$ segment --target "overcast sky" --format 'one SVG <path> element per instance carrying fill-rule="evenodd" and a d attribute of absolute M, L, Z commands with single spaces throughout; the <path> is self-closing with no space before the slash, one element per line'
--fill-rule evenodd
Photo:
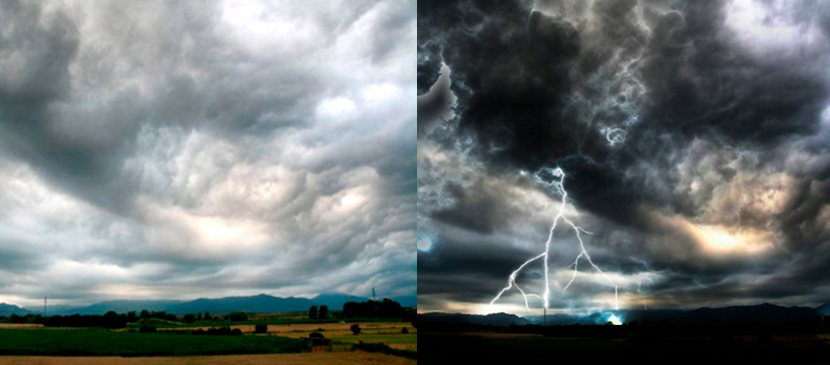
<path fill-rule="evenodd" d="M 416 294 L 416 1 L 245 1 L 3 1 L 0 11 L 0 301 L 31 306 L 46 296 L 56 303 L 83 304 L 105 299 L 189 299 L 265 293 L 280 296 L 311 296 L 328 291 L 369 296 L 375 287 L 379 297 Z"/>
<path fill-rule="evenodd" d="M 576 310 L 662 308 L 690 309 L 741 304 L 815 305 L 830 300 L 830 33 L 830 3 L 807 1 L 612 1 L 528 0 L 463 2 L 421 1 L 418 8 L 418 229 L 419 312 L 509 313 L 540 316 L 546 287 L 544 261 L 548 261 L 549 312 Z M 580 227 L 585 250 L 574 271 L 574 262 L 582 252 L 574 228 L 560 218 L 546 255 L 545 244 L 558 212 Z M 540 254 L 517 274 L 511 282 L 510 274 Z M 491 301 L 505 288 L 510 288 L 491 306 Z M 527 293 L 527 308 L 522 294 L 514 283 Z M 565 175 L 553 176 L 556 167 Z"/>

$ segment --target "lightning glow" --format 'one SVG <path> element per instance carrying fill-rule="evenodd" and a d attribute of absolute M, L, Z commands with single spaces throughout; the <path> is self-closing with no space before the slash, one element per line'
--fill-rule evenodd
<path fill-rule="evenodd" d="M 585 247 L 581 237 L 580 232 L 591 235 L 592 233 L 576 225 L 564 216 L 564 210 L 567 203 L 567 192 L 564 188 L 565 173 L 558 167 L 554 169 L 544 168 L 535 174 L 536 180 L 540 183 L 557 189 L 562 195 L 562 199 L 560 208 L 551 226 L 547 240 L 545 244 L 545 251 L 523 263 L 520 267 L 511 273 L 508 280 L 508 285 L 503 289 L 499 293 L 490 303 L 491 306 L 508 290 L 515 286 L 523 296 L 527 310 L 530 310 L 528 295 L 542 299 L 544 309 L 548 309 L 550 292 L 549 273 L 548 256 L 549 258 L 550 246 L 554 232 L 560 219 L 561 219 L 573 229 L 580 244 L 580 253 L 569 267 L 574 266 L 572 278 L 563 290 L 563 294 L 575 279 L 578 269 L 578 262 L 584 256 L 592 267 L 604 277 L 615 289 L 615 308 L 619 311 L 618 296 L 618 287 L 591 259 Z M 536 294 L 528 294 L 517 285 L 516 280 L 519 273 L 524 267 L 540 258 L 544 258 L 544 267 L 545 287 L 544 294 L 540 296 Z M 544 182 L 539 176 L 543 172 L 548 172 L 554 177 L 559 179 L 559 181 Z"/>

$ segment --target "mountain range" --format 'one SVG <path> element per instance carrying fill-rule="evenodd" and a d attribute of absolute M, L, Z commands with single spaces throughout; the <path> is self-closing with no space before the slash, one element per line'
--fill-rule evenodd
<path fill-rule="evenodd" d="M 336 293 L 325 293 L 310 299 L 293 297 L 284 298 L 263 294 L 252 296 L 227 297 L 214 299 L 202 298 L 190 301 L 170 300 L 119 300 L 105 301 L 86 306 L 48 306 L 47 310 L 48 314 L 66 315 L 79 314 L 83 315 L 102 314 L 112 311 L 119 313 L 144 310 L 153 311 L 164 311 L 169 313 L 184 314 L 202 312 L 210 312 L 214 314 L 229 313 L 235 311 L 244 311 L 254 313 L 270 313 L 303 312 L 308 311 L 311 306 L 320 306 L 325 305 L 331 310 L 341 310 L 345 302 L 365 302 L 368 298 Z M 42 314 L 42 308 L 34 308 L 28 309 L 9 304 L 2 303 L 0 307 L 0 316 L 8 316 L 12 314 L 24 315 L 29 313 Z M 389 298 L 399 303 L 404 307 L 415 307 L 418 303 L 415 295 Z"/>
<path fill-rule="evenodd" d="M 765 303 L 760 305 L 748 306 L 734 306 L 719 308 L 710 308 L 706 307 L 688 311 L 676 309 L 668 309 L 646 310 L 641 309 L 598 312 L 586 315 L 555 314 L 548 315 L 546 321 L 542 316 L 520 317 L 512 314 L 502 313 L 483 315 L 475 315 L 455 313 L 434 313 L 418 314 L 417 318 L 418 322 L 447 323 L 466 323 L 484 325 L 503 326 L 547 323 L 549 325 L 590 324 L 602 324 L 607 321 L 609 315 L 613 314 L 625 322 L 649 320 L 673 323 L 704 323 L 721 324 L 737 322 L 761 322 L 765 323 L 810 321 L 818 315 L 830 314 L 830 302 L 816 308 L 795 306 L 791 307 L 785 307 Z"/>
<path fill-rule="evenodd" d="M 15 305 L 4 303 L 0 303 L 0 316 L 5 316 L 7 317 L 13 314 L 22 315 L 29 314 L 29 311 Z"/>

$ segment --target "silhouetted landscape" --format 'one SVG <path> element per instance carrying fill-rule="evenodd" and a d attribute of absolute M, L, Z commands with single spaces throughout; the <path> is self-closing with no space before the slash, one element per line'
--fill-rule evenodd
<path fill-rule="evenodd" d="M 421 355 L 429 363 L 455 363 L 503 361 L 509 363 L 545 359 L 553 361 L 574 361 L 622 359 L 637 359 L 637 363 L 672 363 L 731 362 L 761 364 L 830 364 L 830 315 L 827 303 L 816 308 L 804 307 L 783 307 L 765 303 L 753 306 L 734 306 L 719 308 L 701 308 L 687 311 L 677 310 L 632 310 L 610 311 L 578 316 L 559 314 L 547 316 L 547 325 L 542 317 L 523 318 L 510 314 L 471 315 L 436 313 L 419 314 L 420 341 L 431 350 Z M 623 321 L 621 325 L 601 321 L 610 313 Z"/>
<path fill-rule="evenodd" d="M 337 293 L 325 293 L 310 299 L 293 297 L 285 298 L 276 297 L 264 294 L 253 296 L 230 297 L 211 299 L 202 298 L 190 301 L 164 300 L 115 300 L 96 303 L 86 306 L 51 306 L 47 309 L 49 314 L 69 315 L 74 314 L 88 315 L 93 314 L 104 314 L 110 311 L 121 313 L 145 310 L 178 313 L 212 312 L 217 313 L 223 312 L 242 311 L 262 313 L 276 313 L 299 312 L 307 311 L 309 307 L 326 305 L 330 309 L 342 309 L 344 302 L 363 302 L 370 299 L 367 298 Z M 43 308 L 22 308 L 12 304 L 0 303 L 0 316 L 35 314 L 42 314 Z M 416 295 L 390 298 L 405 307 L 413 307 L 417 305 Z"/>

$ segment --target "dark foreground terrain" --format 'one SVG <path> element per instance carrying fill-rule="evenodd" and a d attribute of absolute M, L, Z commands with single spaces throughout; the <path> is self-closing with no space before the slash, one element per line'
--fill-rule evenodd
<path fill-rule="evenodd" d="M 421 352 L 421 361 L 431 364 L 487 363 L 521 364 L 536 361 L 567 363 L 572 361 L 583 363 L 618 362 L 639 364 L 830 364 L 830 334 L 814 329 L 807 323 L 799 324 L 707 326 L 654 325 L 647 327 L 619 326 L 611 331 L 601 328 L 606 326 L 517 326 L 505 327 L 483 326 L 453 326 L 442 328 L 423 329 L 419 334 L 420 346 L 429 350 Z"/>

